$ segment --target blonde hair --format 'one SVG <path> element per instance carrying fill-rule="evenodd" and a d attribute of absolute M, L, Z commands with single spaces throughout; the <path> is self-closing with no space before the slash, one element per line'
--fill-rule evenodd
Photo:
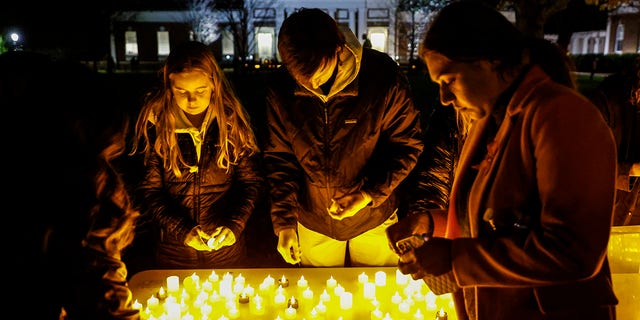
<path fill-rule="evenodd" d="M 172 171 L 177 177 L 181 176 L 180 166 L 187 166 L 180 151 L 175 134 L 177 113 L 182 112 L 173 99 L 170 75 L 193 70 L 199 70 L 210 76 L 213 86 L 213 90 L 209 106 L 214 116 L 219 132 L 217 143 L 220 147 L 216 159 L 216 165 L 228 172 L 243 154 L 251 155 L 258 151 L 258 147 L 248 115 L 235 94 L 223 71 L 217 63 L 209 47 L 199 42 L 189 41 L 173 49 L 160 71 L 163 82 L 162 88 L 148 93 L 135 126 L 135 137 L 131 154 L 135 154 L 139 148 L 139 143 L 144 143 L 142 150 L 147 160 L 151 150 L 151 143 L 148 130 L 151 126 L 150 122 L 155 125 L 156 137 L 152 148 L 164 161 L 164 169 Z"/>

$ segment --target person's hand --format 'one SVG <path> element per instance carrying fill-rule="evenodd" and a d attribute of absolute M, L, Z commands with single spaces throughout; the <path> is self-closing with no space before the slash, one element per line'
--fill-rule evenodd
<path fill-rule="evenodd" d="M 193 248 L 199 251 L 213 251 L 207 244 L 207 242 L 210 238 L 210 236 L 202 230 L 200 226 L 195 226 L 197 227 L 192 228 L 190 232 L 187 235 L 184 241 L 184 244 Z"/>
<path fill-rule="evenodd" d="M 368 205 L 371 201 L 371 197 L 367 193 L 360 191 L 356 191 L 358 192 L 351 193 L 339 198 L 332 199 L 332 203 L 328 211 L 331 217 L 336 220 L 342 220 L 342 219 L 354 216 L 355 214 Z"/>
<path fill-rule="evenodd" d="M 214 250 L 220 249 L 221 247 L 233 245 L 236 241 L 234 233 L 228 228 L 224 226 L 220 226 L 215 229 L 207 243 L 208 247 Z"/>
<path fill-rule="evenodd" d="M 411 274 L 414 280 L 421 279 L 428 275 L 439 276 L 452 270 L 452 262 L 451 253 L 452 241 L 449 239 L 439 238 L 432 238 L 419 247 L 408 251 L 400 256 L 398 268 L 403 274 Z"/>
<path fill-rule="evenodd" d="M 278 235 L 278 242 L 277 249 L 286 262 L 290 264 L 295 264 L 300 263 L 300 257 L 301 253 L 300 250 L 298 237 L 295 228 L 288 228 L 280 231 Z"/>
<path fill-rule="evenodd" d="M 387 228 L 386 232 L 389 245 L 393 251 L 400 255 L 402 254 L 397 246 L 398 241 L 413 236 L 423 237 L 424 236 L 431 237 L 434 229 L 432 215 L 428 212 L 425 213 L 413 214 L 407 216 Z"/>

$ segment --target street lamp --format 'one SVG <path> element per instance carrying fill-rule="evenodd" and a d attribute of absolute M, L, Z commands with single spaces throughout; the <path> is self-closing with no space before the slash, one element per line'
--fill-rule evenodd
<path fill-rule="evenodd" d="M 21 38 L 19 34 L 15 32 L 13 32 L 10 34 L 10 38 L 12 42 L 12 50 L 15 51 L 19 51 L 22 49 L 20 43 L 19 43 L 21 39 L 19 38 Z"/>

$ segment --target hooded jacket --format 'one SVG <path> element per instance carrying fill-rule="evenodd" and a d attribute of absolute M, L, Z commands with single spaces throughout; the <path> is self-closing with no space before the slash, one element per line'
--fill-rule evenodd
<path fill-rule="evenodd" d="M 164 240 L 182 244 L 188 232 L 199 224 L 205 232 L 210 233 L 218 226 L 225 226 L 232 230 L 236 238 L 239 239 L 261 195 L 263 179 L 259 172 L 258 154 L 250 155 L 244 154 L 228 172 L 217 166 L 215 158 L 219 148 L 217 144 L 218 127 L 210 108 L 200 129 L 194 128 L 181 110 L 177 112 L 176 134 L 179 148 L 185 161 L 190 166 L 181 168 L 182 177 L 178 177 L 170 170 L 165 169 L 161 158 L 153 151 L 148 160 L 144 178 L 139 188 L 143 201 L 144 211 L 160 226 Z M 150 130 L 150 135 L 156 133 Z"/>
<path fill-rule="evenodd" d="M 264 148 L 264 158 L 271 195 L 271 215 L 275 234 L 286 228 L 296 228 L 297 222 L 310 229 L 338 240 L 348 240 L 381 224 L 394 213 L 398 205 L 396 188 L 414 167 L 423 148 L 418 110 L 413 103 L 407 79 L 397 64 L 387 54 L 370 49 L 363 50 L 357 39 L 350 31 L 346 31 L 347 44 L 340 53 L 336 79 L 328 94 L 300 86 L 284 67 L 276 72 L 267 89 L 267 113 L 269 137 Z M 372 202 L 353 216 L 340 221 L 332 219 L 328 212 L 332 199 L 361 190 L 372 196 Z"/>

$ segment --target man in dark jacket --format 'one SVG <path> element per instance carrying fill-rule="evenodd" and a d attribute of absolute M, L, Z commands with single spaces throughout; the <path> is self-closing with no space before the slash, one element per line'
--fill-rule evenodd
<path fill-rule="evenodd" d="M 330 16 L 318 9 L 303 9 L 293 14 L 285 20 L 279 33 L 278 48 L 285 68 L 279 70 L 271 80 L 267 93 L 268 140 L 264 146 L 265 164 L 271 192 L 271 214 L 274 230 L 278 238 L 278 250 L 286 262 L 306 266 L 395 266 L 398 259 L 386 244 L 385 228 L 397 221 L 396 210 L 400 201 L 396 194 L 396 188 L 414 167 L 423 148 L 418 110 L 413 104 L 408 82 L 395 61 L 386 54 L 369 49 L 363 49 L 355 35 L 349 30 L 342 30 Z"/>

